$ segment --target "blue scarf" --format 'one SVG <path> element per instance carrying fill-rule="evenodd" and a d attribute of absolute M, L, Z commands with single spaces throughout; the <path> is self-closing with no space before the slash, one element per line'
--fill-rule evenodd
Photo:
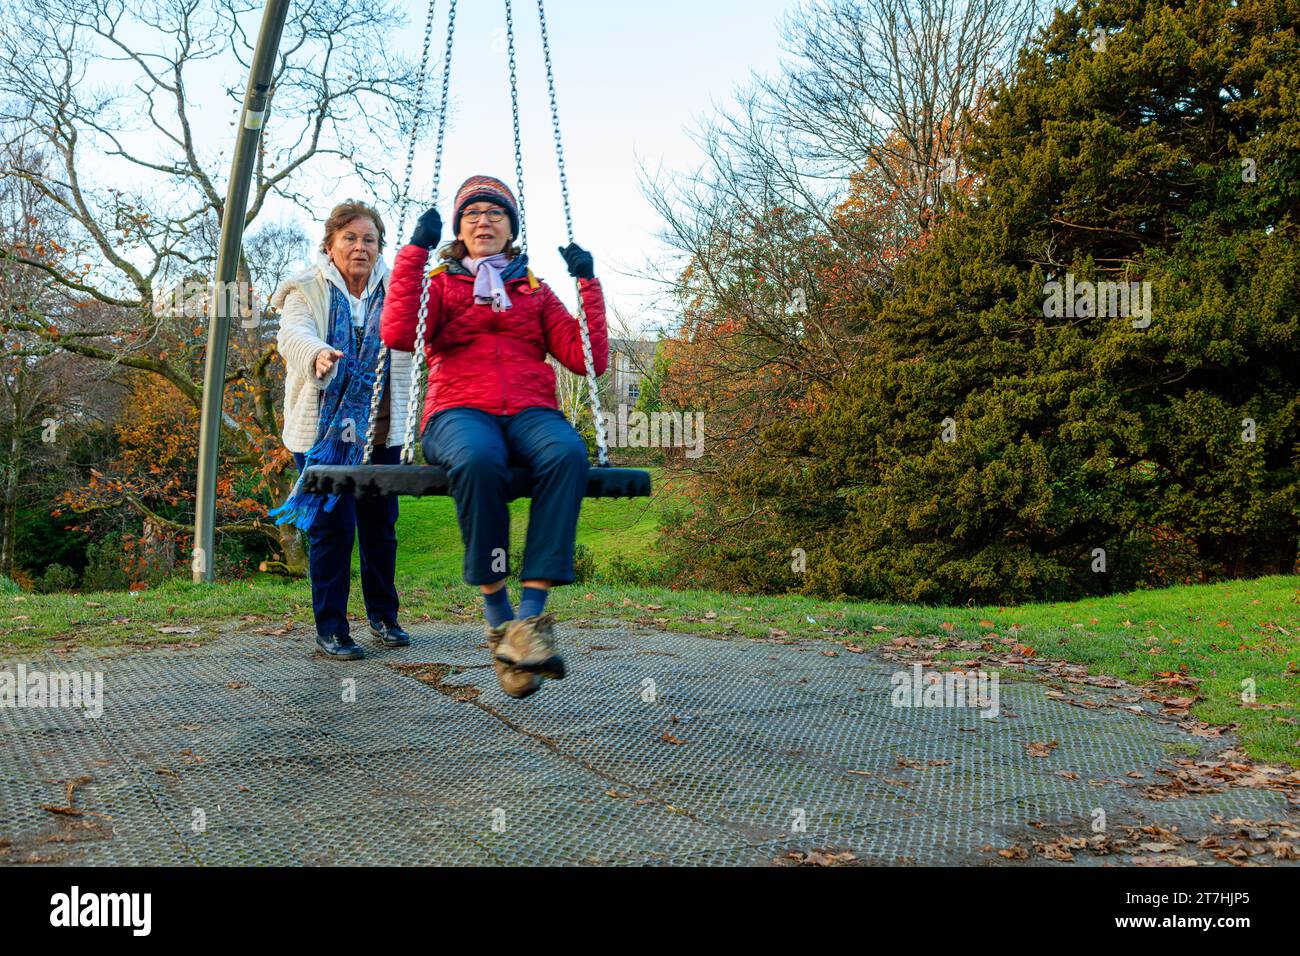
<path fill-rule="evenodd" d="M 322 395 L 316 443 L 305 454 L 304 470 L 313 465 L 362 465 L 379 352 L 382 346 L 379 326 L 384 298 L 383 286 L 379 286 L 369 299 L 363 337 L 359 350 L 355 338 L 350 304 L 343 291 L 330 283 L 330 314 L 327 341 L 331 348 L 344 353 L 335 376 Z M 301 474 L 285 503 L 269 512 L 278 525 L 291 522 L 303 530 L 309 530 L 320 511 L 332 512 L 340 495 L 322 496 L 303 492 Z M 388 368 L 379 370 L 386 377 Z"/>

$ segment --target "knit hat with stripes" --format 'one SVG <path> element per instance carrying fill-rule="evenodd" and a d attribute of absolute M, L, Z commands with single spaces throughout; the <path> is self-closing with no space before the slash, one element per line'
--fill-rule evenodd
<path fill-rule="evenodd" d="M 453 236 L 459 235 L 460 220 L 466 207 L 474 202 L 485 201 L 495 203 L 505 208 L 511 223 L 512 239 L 519 235 L 519 216 L 518 205 L 513 194 L 507 185 L 498 179 L 487 176 L 471 176 L 457 191 L 455 203 L 455 212 L 452 225 Z"/>

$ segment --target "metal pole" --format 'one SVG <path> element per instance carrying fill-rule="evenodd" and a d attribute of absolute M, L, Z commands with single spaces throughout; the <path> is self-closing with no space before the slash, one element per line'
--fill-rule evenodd
<path fill-rule="evenodd" d="M 251 64 L 250 75 L 233 156 L 229 184 L 222 219 L 219 251 L 214 281 L 204 375 L 197 478 L 194 548 L 191 556 L 194 583 L 214 581 L 213 555 L 218 457 L 231 315 L 231 297 L 229 292 L 237 278 L 250 181 L 262 129 L 275 59 L 290 0 L 268 0 Z"/>

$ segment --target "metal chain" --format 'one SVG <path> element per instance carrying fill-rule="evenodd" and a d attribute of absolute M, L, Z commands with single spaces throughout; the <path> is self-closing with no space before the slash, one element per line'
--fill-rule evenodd
<path fill-rule="evenodd" d="M 399 238 L 405 233 L 405 223 L 408 213 L 415 152 L 424 104 L 424 97 L 433 25 L 435 17 L 436 0 L 430 0 L 426 15 L 426 21 L 418 75 L 415 110 L 412 120 L 402 188 L 399 197 L 399 219 L 396 234 Z M 363 465 L 370 463 L 372 457 L 378 409 L 383 387 L 390 369 L 391 353 L 387 345 L 382 345 L 377 357 L 376 370 L 362 460 Z"/>
<path fill-rule="evenodd" d="M 417 412 L 417 404 L 421 391 L 425 359 L 424 343 L 429 307 L 429 298 L 433 280 L 428 268 L 436 253 L 431 246 L 421 267 L 423 279 L 415 333 L 411 380 L 408 392 L 406 426 L 401 455 L 401 462 L 408 465 L 413 462 Z M 435 150 L 435 166 L 433 184 L 433 203 L 436 208 L 439 192 L 442 158 L 445 135 L 457 0 L 450 0 L 449 16 L 439 114 L 438 131 Z"/>
<path fill-rule="evenodd" d="M 385 345 L 380 348 L 377 360 L 375 382 L 372 391 L 368 423 L 366 433 L 362 464 L 369 464 L 371 460 L 376 427 L 376 420 L 380 399 L 385 381 L 390 367 L 390 349 Z"/>
<path fill-rule="evenodd" d="M 509 79 L 513 116 L 513 123 L 519 215 L 519 242 L 522 252 L 527 253 L 527 241 L 521 135 L 516 66 L 515 43 L 513 25 L 512 4 L 511 0 L 505 0 L 505 5 L 509 62 Z"/>
<path fill-rule="evenodd" d="M 405 224 L 409 207 L 410 186 L 412 181 L 415 151 L 424 108 L 424 98 L 433 25 L 435 16 L 436 0 L 429 0 L 418 77 L 415 112 L 412 123 L 399 209 L 399 221 L 396 234 L 399 239 L 405 234 Z"/>
<path fill-rule="evenodd" d="M 551 114 L 568 240 L 571 245 L 574 241 L 571 209 L 562 140 L 554 75 L 544 5 L 544 0 L 537 0 L 538 12 L 548 86 Z M 582 298 L 581 284 L 575 278 L 575 288 L 577 292 L 577 317 L 583 349 L 585 369 L 598 453 L 598 465 L 603 468 L 609 466 L 603 411 L 600 405 L 598 381 L 594 369 L 594 362 L 588 325 Z"/>
<path fill-rule="evenodd" d="M 549 95 L 554 139 L 555 143 L 567 233 L 570 242 L 573 242 L 573 226 L 566 168 L 562 142 L 554 76 L 543 0 L 538 0 L 538 11 Z"/>
<path fill-rule="evenodd" d="M 448 30 L 445 45 L 442 84 L 439 112 L 439 121 L 435 152 L 435 163 L 432 187 L 434 205 L 436 206 L 439 191 L 449 92 L 457 0 L 450 0 Z"/>

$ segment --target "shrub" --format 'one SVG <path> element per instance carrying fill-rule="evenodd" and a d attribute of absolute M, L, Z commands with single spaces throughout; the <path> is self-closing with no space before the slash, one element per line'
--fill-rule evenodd
<path fill-rule="evenodd" d="M 638 562 L 630 560 L 621 555 L 615 555 L 607 565 L 598 573 L 597 578 L 603 584 L 624 587 L 663 587 L 669 583 L 671 575 L 665 565 L 651 562 Z"/>
<path fill-rule="evenodd" d="M 124 551 L 121 534 L 110 534 L 88 545 L 86 551 L 87 565 L 82 577 L 82 589 L 86 591 L 100 591 L 127 590 L 131 583 L 128 573 L 128 557 Z"/>
<path fill-rule="evenodd" d="M 56 563 L 48 566 L 43 574 L 37 579 L 36 590 L 41 593 L 51 593 L 75 590 L 80 582 L 76 571 L 63 565 Z"/>
<path fill-rule="evenodd" d="M 577 544 L 575 548 L 574 564 L 575 570 L 575 583 L 584 583 L 595 578 L 595 560 L 593 552 L 585 544 Z M 515 549 L 510 552 L 509 559 L 509 572 L 508 579 L 518 581 L 523 564 L 523 549 Z"/>

